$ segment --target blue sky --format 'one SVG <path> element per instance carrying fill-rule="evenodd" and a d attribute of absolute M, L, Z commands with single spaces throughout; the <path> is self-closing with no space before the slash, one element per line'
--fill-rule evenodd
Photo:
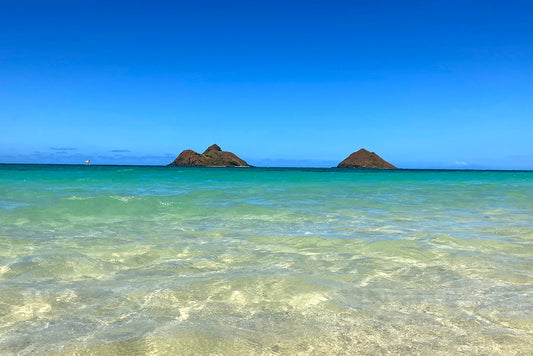
<path fill-rule="evenodd" d="M 82 163 L 86 159 L 103 164 L 167 164 L 184 149 L 202 151 L 213 142 L 256 165 L 283 166 L 332 166 L 363 146 L 402 168 L 470 168 L 533 169 L 533 3 L 527 1 L 196 1 L 1 1 L 0 5 L 0 163 Z"/>

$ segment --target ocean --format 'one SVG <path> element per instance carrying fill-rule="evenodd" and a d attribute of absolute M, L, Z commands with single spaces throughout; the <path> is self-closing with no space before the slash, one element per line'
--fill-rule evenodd
<path fill-rule="evenodd" d="M 533 171 L 462 171 L 156 167 L 110 166 L 0 165 L 0 355 L 339 355 L 414 354 L 533 355 Z"/>

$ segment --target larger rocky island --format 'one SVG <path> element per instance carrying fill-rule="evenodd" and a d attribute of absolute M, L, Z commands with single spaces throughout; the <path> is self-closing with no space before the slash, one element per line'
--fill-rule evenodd
<path fill-rule="evenodd" d="M 171 163 L 167 166 L 193 166 L 216 167 L 250 167 L 250 165 L 231 152 L 226 151 L 222 151 L 218 145 L 214 144 L 201 154 L 200 154 L 192 150 L 185 150 Z"/>
<path fill-rule="evenodd" d="M 367 151 L 367 150 L 363 148 L 358 151 L 351 154 L 338 165 L 337 168 L 361 168 L 384 169 L 396 169 L 398 168 L 384 160 L 378 155 L 376 153 Z"/>

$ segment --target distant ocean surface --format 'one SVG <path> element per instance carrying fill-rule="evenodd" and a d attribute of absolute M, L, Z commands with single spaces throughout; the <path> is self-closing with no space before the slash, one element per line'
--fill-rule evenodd
<path fill-rule="evenodd" d="M 533 172 L 304 169 L 13 165 L 0 165 L 0 355 L 161 355 L 223 355 L 422 354 L 533 355 Z"/>

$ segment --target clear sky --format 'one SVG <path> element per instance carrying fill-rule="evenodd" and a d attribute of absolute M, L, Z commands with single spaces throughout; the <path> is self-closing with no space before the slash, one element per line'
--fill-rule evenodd
<path fill-rule="evenodd" d="M 533 1 L 431 1 L 354 1 L 200 1 L 53 1 L 4 0 L 0 2 L 0 163 L 82 163 L 85 159 L 104 164 L 167 164 L 185 148 L 202 152 L 213 142 L 256 165 L 332 166 L 362 147 L 375 152 L 388 161 L 402 168 L 480 168 L 533 169 Z"/>

